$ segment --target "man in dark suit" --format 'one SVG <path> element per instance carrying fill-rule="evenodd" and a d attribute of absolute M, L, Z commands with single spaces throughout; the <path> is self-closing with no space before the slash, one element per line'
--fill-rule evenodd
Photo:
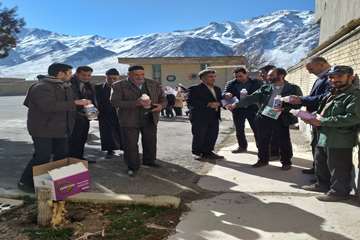
<path fill-rule="evenodd" d="M 192 153 L 200 158 L 215 159 L 221 159 L 222 157 L 213 152 L 216 141 L 218 136 L 220 115 L 222 94 L 220 88 L 214 85 L 216 78 L 216 73 L 214 70 L 206 69 L 198 73 L 201 83 L 189 88 L 187 103 L 190 111 L 190 119 L 192 126 L 193 141 L 192 142 Z"/>
<path fill-rule="evenodd" d="M 276 102 L 281 97 L 292 95 L 301 96 L 302 94 L 300 87 L 284 80 L 287 73 L 283 68 L 274 68 L 268 73 L 271 84 L 266 84 L 252 94 L 243 98 L 237 103 L 228 106 L 227 108 L 233 111 L 236 107 L 247 106 L 256 103 L 260 105 L 257 117 L 258 139 L 258 162 L 251 166 L 256 168 L 268 165 L 270 157 L 269 154 L 269 148 L 272 135 L 276 132 L 276 135 L 279 139 L 280 151 L 280 161 L 282 164 L 281 170 L 289 170 L 292 164 L 291 160 L 293 156 L 292 145 L 290 135 L 289 126 L 297 122 L 297 118 L 289 112 L 291 108 L 295 108 L 296 106 L 286 103 Z"/>
<path fill-rule="evenodd" d="M 114 67 L 106 72 L 106 79 L 105 83 L 96 85 L 95 87 L 96 93 L 97 105 L 99 112 L 98 118 L 99 122 L 99 126 L 101 141 L 101 147 L 102 151 L 107 151 L 106 158 L 110 159 L 116 156 L 115 154 L 115 150 L 122 150 L 122 137 L 119 123 L 115 108 L 112 105 L 110 101 L 111 91 L 113 83 L 120 80 L 120 74 Z"/>
<path fill-rule="evenodd" d="M 294 104 L 302 106 L 306 106 L 308 112 L 313 112 L 317 110 L 322 99 L 325 96 L 329 93 L 331 89 L 331 85 L 329 80 L 328 73 L 331 67 L 331 65 L 322 57 L 312 57 L 306 65 L 308 72 L 317 76 L 317 78 L 309 94 L 309 95 L 301 97 L 296 96 L 292 96 L 290 99 L 292 104 Z M 315 150 L 317 144 L 318 136 L 318 132 L 316 128 L 312 126 L 312 139 L 311 143 L 313 156 L 315 161 Z M 315 162 L 314 162 L 312 168 L 303 170 L 303 174 L 314 174 L 314 168 Z"/>
<path fill-rule="evenodd" d="M 226 100 L 235 97 L 240 100 L 244 95 L 250 95 L 261 87 L 262 83 L 258 80 L 249 78 L 247 70 L 243 66 L 238 68 L 234 69 L 233 73 L 234 75 L 234 79 L 228 82 L 225 87 L 223 96 Z M 232 151 L 232 153 L 239 153 L 246 152 L 248 144 L 246 139 L 245 132 L 245 119 L 249 122 L 250 126 L 253 131 L 256 142 L 257 140 L 257 133 L 255 121 L 256 114 L 258 110 L 258 106 L 255 104 L 249 106 L 235 109 L 232 113 L 233 117 L 233 121 L 236 129 L 236 135 L 238 143 L 238 148 Z"/>
<path fill-rule="evenodd" d="M 95 163 L 95 160 L 89 160 L 84 158 L 84 147 L 87 140 L 90 125 L 88 119 L 83 111 L 83 107 L 78 107 L 74 129 L 70 137 L 69 142 L 69 153 L 70 157 L 73 157 L 86 160 L 90 163 Z M 93 69 L 87 66 L 81 66 L 77 68 L 75 75 L 71 78 L 71 85 L 74 95 L 75 99 L 86 99 L 90 100 L 95 105 L 95 91 L 94 87 L 90 82 Z"/>
<path fill-rule="evenodd" d="M 166 103 L 165 97 L 160 82 L 144 78 L 144 67 L 135 65 L 128 68 L 128 79 L 117 82 L 113 84 L 113 92 L 111 96 L 111 103 L 117 110 L 118 117 L 124 141 L 124 158 L 128 168 L 128 175 L 131 177 L 135 176 L 140 167 L 141 162 L 140 160 L 138 146 L 139 135 L 141 132 L 142 138 L 142 143 L 143 153 L 142 164 L 151 167 L 160 167 L 156 162 L 157 138 L 157 127 L 160 111 L 165 107 Z"/>

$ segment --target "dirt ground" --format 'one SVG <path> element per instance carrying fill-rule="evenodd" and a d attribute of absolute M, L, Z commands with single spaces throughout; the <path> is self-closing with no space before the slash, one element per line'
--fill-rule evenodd
<path fill-rule="evenodd" d="M 28 198 L 22 207 L 4 214 L 0 218 L 0 240 L 68 240 L 99 239 L 134 240 L 155 240 L 166 239 L 169 235 L 173 233 L 183 209 L 174 209 L 143 206 L 130 206 L 91 204 L 66 203 L 66 223 L 62 226 L 56 229 L 48 228 L 39 228 L 36 223 L 37 217 L 37 210 L 35 202 Z"/>

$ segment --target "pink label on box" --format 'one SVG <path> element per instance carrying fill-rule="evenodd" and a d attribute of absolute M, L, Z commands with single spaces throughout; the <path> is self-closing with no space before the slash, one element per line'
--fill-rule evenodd
<path fill-rule="evenodd" d="M 68 197 L 84 191 L 86 191 L 90 189 L 90 176 L 88 171 L 81 173 L 64 178 L 54 181 L 54 185 L 55 191 L 56 200 L 63 200 Z"/>

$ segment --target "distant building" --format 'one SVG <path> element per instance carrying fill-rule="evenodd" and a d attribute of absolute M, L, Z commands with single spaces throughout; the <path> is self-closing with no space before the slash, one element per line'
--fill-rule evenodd
<path fill-rule="evenodd" d="M 135 65 L 142 65 L 145 70 L 145 77 L 160 81 L 165 86 L 170 86 L 174 87 L 180 83 L 187 87 L 199 82 L 197 75 L 198 72 L 206 68 L 214 68 L 217 72 L 217 85 L 223 88 L 227 80 L 232 79 L 232 71 L 235 67 L 247 65 L 246 57 L 241 56 L 221 56 L 217 57 L 157 57 L 135 58 L 119 58 L 118 62 L 122 64 Z"/>
<path fill-rule="evenodd" d="M 315 21 L 320 24 L 320 37 L 319 46 L 309 53 L 306 59 L 293 66 L 288 69 L 288 80 L 301 86 L 304 94 L 308 94 L 316 78 L 316 76 L 309 74 L 305 68 L 305 63 L 308 58 L 315 56 L 321 56 L 327 59 L 330 64 L 344 65 L 348 65 L 354 68 L 355 73 L 360 73 L 360 0 L 316 0 Z M 308 126 L 302 125 L 304 129 Z"/>

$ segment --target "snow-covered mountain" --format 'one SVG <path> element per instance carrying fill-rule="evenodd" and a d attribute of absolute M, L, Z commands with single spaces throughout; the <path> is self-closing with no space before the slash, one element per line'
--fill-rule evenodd
<path fill-rule="evenodd" d="M 157 33 L 117 39 L 109 39 L 97 35 L 71 36 L 40 29 L 33 29 L 25 28 L 19 35 L 19 41 L 17 47 L 11 51 L 9 57 L 0 60 L 0 76 L 25 77 L 31 80 L 37 74 L 46 72 L 47 66 L 53 62 L 64 62 L 74 66 L 89 65 L 93 67 L 96 74 L 103 74 L 107 68 L 116 67 L 122 72 L 126 72 L 126 66 L 117 64 L 117 57 L 203 56 L 225 56 L 229 55 L 260 56 L 265 62 L 287 67 L 296 63 L 318 44 L 319 28 L 313 21 L 313 13 L 309 11 L 294 11 L 284 10 L 275 12 L 269 15 L 237 22 L 229 22 L 222 23 L 212 22 L 207 26 L 189 30 L 184 30 L 165 33 Z"/>

